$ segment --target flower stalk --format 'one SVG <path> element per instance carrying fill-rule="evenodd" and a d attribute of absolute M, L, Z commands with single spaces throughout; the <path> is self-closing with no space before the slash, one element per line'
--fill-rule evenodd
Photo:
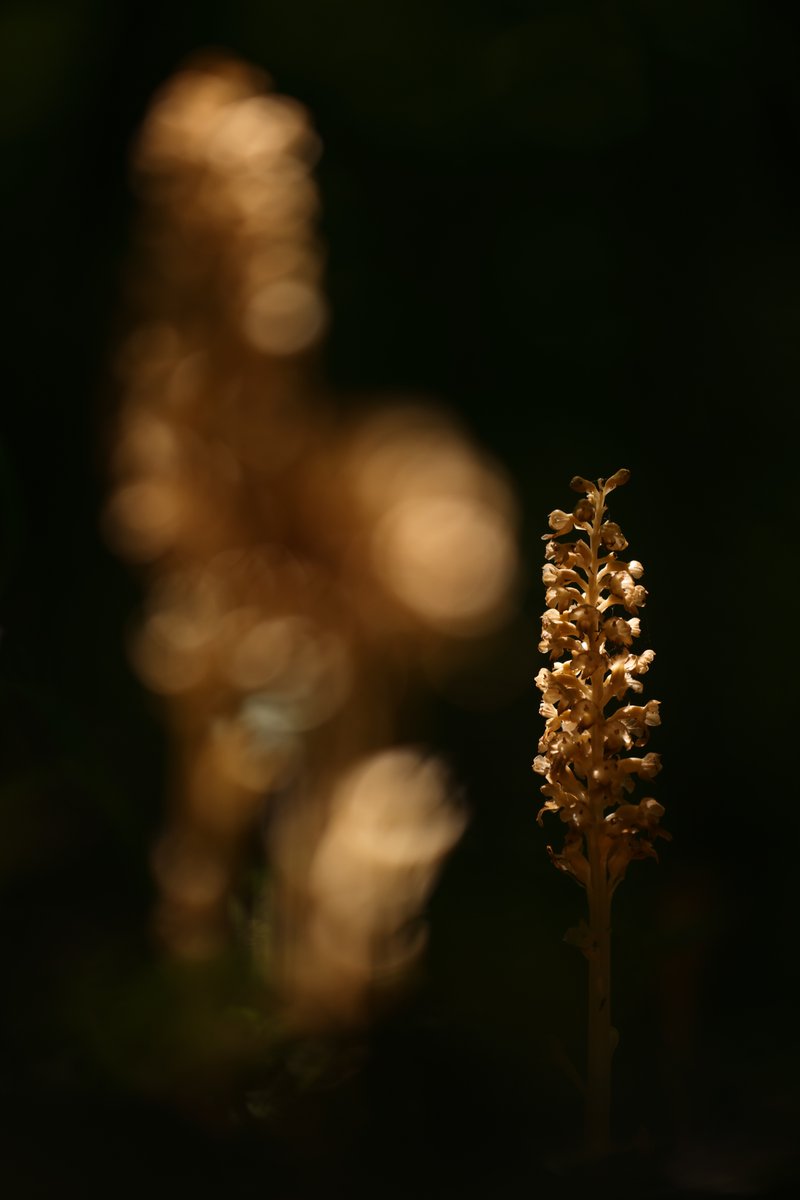
<path fill-rule="evenodd" d="M 589 921 L 568 932 L 566 940 L 580 948 L 588 961 L 588 1020 L 586 1102 L 587 1149 L 592 1156 L 601 1156 L 610 1150 L 611 1062 L 618 1035 L 611 1024 L 611 900 L 633 858 L 656 857 L 655 838 L 670 836 L 658 827 L 664 808 L 652 797 L 631 803 L 635 777 L 650 781 L 661 767 L 659 755 L 635 753 L 648 743 L 651 729 L 660 724 L 659 703 L 625 704 L 626 692 L 642 693 L 642 678 L 655 657 L 651 649 L 636 654 L 631 648 L 640 631 L 639 611 L 646 599 L 641 562 L 618 559 L 628 544 L 618 525 L 606 519 L 606 497 L 630 478 L 624 468 L 607 480 L 572 479 L 571 488 L 584 495 L 570 514 L 559 509 L 550 514 L 543 574 L 548 606 L 542 618 L 541 652 L 549 655 L 551 666 L 540 671 L 535 682 L 542 693 L 540 712 L 547 721 L 532 768 L 545 779 L 541 789 L 546 801 L 537 817 L 541 825 L 544 812 L 557 812 L 566 829 L 562 851 L 547 847 L 554 866 L 572 876 L 587 892 Z"/>

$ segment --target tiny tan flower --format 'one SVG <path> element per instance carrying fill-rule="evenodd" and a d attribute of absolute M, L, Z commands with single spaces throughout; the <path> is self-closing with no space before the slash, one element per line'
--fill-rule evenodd
<path fill-rule="evenodd" d="M 631 622 L 619 617 L 615 617 L 605 621 L 602 626 L 606 641 L 620 645 L 628 646 L 632 644 L 633 637 L 638 635 L 639 620 L 634 618 Z"/>
<path fill-rule="evenodd" d="M 574 522 L 574 518 L 572 514 L 559 510 L 554 510 L 549 516 L 549 522 L 550 528 L 560 535 L 568 533 L 572 529 Z"/>
<path fill-rule="evenodd" d="M 602 544 L 606 549 L 614 552 L 625 549 L 628 544 L 618 524 L 611 522 L 606 522 L 601 526 L 600 535 Z"/>
<path fill-rule="evenodd" d="M 655 657 L 655 652 L 649 649 L 638 655 L 630 655 L 626 661 L 627 669 L 635 674 L 646 674 Z"/>
<path fill-rule="evenodd" d="M 581 593 L 572 588 L 559 586 L 553 586 L 547 589 L 546 598 L 549 607 L 557 609 L 561 613 L 581 598 Z"/>
<path fill-rule="evenodd" d="M 598 649 L 589 649 L 583 646 L 573 657 L 573 668 L 580 671 L 584 679 L 591 677 L 604 665 L 603 657 Z"/>

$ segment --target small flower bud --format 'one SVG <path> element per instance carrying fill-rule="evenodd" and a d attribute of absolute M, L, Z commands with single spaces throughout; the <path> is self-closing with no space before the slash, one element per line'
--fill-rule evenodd
<path fill-rule="evenodd" d="M 607 493 L 620 486 L 622 486 L 628 482 L 630 478 L 630 470 L 622 468 L 607 480 L 605 487 Z"/>
<path fill-rule="evenodd" d="M 573 512 L 573 516 L 576 523 L 585 526 L 590 526 L 594 519 L 595 511 L 595 507 L 592 501 L 587 497 L 578 502 Z"/>
<path fill-rule="evenodd" d="M 571 480 L 569 485 L 571 490 L 589 495 L 594 495 L 597 491 L 596 485 L 592 482 L 576 475 Z"/>

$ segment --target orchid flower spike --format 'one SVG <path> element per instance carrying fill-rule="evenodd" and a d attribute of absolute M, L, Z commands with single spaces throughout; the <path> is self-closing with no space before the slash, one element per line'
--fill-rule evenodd
<path fill-rule="evenodd" d="M 630 473 L 623 468 L 609 478 L 592 482 L 576 475 L 569 486 L 582 496 L 570 513 L 557 508 L 550 514 L 543 577 L 547 595 L 539 650 L 551 660 L 535 677 L 542 696 L 540 711 L 546 722 L 532 769 L 543 778 L 541 789 L 546 801 L 537 817 L 541 825 L 544 812 L 557 813 L 566 830 L 561 848 L 547 847 L 554 866 L 573 877 L 587 892 L 589 923 L 583 922 L 564 939 L 582 949 L 589 963 L 589 1018 L 586 1091 L 587 1141 L 590 1154 L 606 1154 L 609 1148 L 611 1059 L 617 1036 L 610 1023 L 610 906 L 612 897 L 633 858 L 657 857 L 654 842 L 670 836 L 659 827 L 664 807 L 650 795 L 636 802 L 631 797 L 637 778 L 650 782 L 661 769 L 659 754 L 645 750 L 652 730 L 661 723 L 658 700 L 642 701 L 643 679 L 654 658 L 653 651 L 633 648 L 640 635 L 639 611 L 646 601 L 642 563 L 619 557 L 629 545 L 619 525 L 606 517 L 606 499 L 613 490 L 629 481 Z"/>

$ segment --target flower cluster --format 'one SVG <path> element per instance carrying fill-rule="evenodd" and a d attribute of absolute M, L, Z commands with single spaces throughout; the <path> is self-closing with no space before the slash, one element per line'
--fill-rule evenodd
<path fill-rule="evenodd" d="M 540 812 L 558 812 L 567 829 L 562 852 L 547 848 L 555 865 L 588 887 L 590 876 L 589 838 L 596 841 L 597 865 L 605 869 L 609 892 L 613 892 L 633 858 L 656 857 L 653 840 L 670 836 L 658 827 L 664 808 L 651 796 L 632 803 L 635 776 L 649 782 L 661 768 L 659 754 L 644 751 L 652 728 L 660 724 L 659 702 L 625 703 L 627 693 L 641 694 L 642 680 L 654 658 L 653 650 L 635 651 L 634 644 L 640 633 L 639 611 L 647 596 L 640 581 L 644 569 L 638 560 L 622 561 L 619 557 L 628 544 L 618 524 L 605 518 L 607 495 L 630 478 L 625 469 L 596 484 L 575 476 L 570 487 L 584 496 L 570 513 L 558 510 L 550 514 L 543 579 L 547 590 L 539 650 L 550 657 L 551 666 L 540 670 L 535 682 L 542 693 L 540 712 L 547 722 L 532 769 L 546 779 L 541 790 L 547 800 Z"/>

